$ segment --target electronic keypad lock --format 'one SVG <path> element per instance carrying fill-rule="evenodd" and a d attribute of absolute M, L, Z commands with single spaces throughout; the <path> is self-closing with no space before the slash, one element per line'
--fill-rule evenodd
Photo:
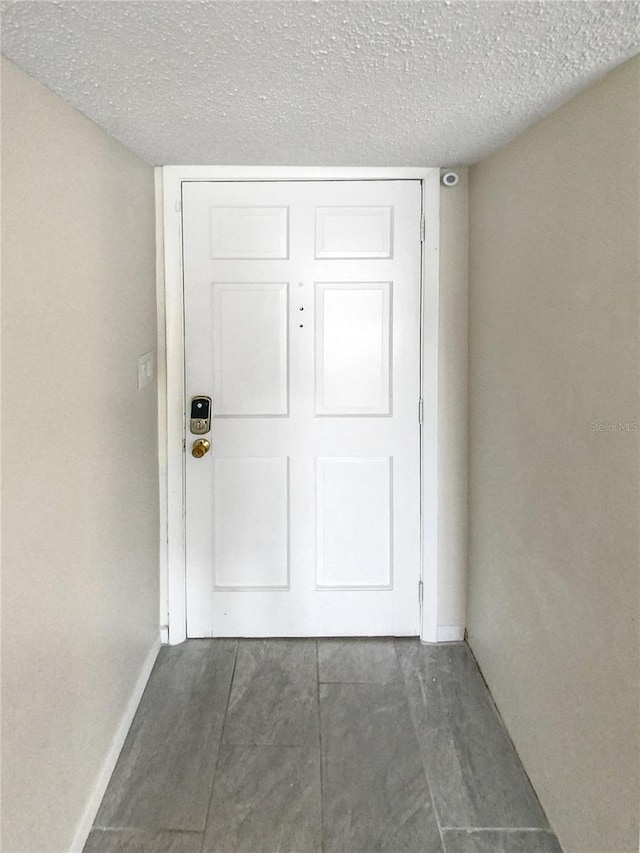
<path fill-rule="evenodd" d="M 203 435 L 211 431 L 211 408 L 212 402 L 210 397 L 204 396 L 194 396 L 191 401 L 190 424 L 190 433 L 197 435 Z"/>

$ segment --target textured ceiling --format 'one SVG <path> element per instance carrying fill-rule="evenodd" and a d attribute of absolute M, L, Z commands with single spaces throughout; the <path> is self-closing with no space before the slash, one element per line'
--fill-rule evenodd
<path fill-rule="evenodd" d="M 635 0 L 464 1 L 275 0 L 234 2 L 185 0 L 130 2 L 126 0 L 22 0 L 2 3 L 2 52 L 152 164 L 386 165 L 460 165 L 479 160 L 598 77 L 640 50 L 640 3 Z"/>

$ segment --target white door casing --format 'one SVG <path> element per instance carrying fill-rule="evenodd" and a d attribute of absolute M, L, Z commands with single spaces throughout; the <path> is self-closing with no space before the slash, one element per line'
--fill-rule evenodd
<path fill-rule="evenodd" d="M 168 527 L 169 627 L 170 642 L 180 642 L 185 636 L 184 616 L 185 606 L 182 512 L 183 501 L 181 456 L 171 440 L 183 431 L 185 401 L 181 378 L 181 366 L 182 354 L 179 333 L 182 323 L 180 276 L 180 267 L 179 192 L 184 182 L 229 179 L 240 184 L 253 178 L 265 181 L 309 178 L 315 180 L 330 178 L 340 182 L 350 178 L 371 180 L 396 178 L 420 180 L 425 218 L 424 229 L 427 236 L 422 246 L 422 310 L 423 314 L 422 395 L 425 415 L 422 427 L 422 567 L 422 575 L 426 590 L 421 623 L 410 629 L 393 627 L 383 629 L 382 633 L 415 633 L 418 629 L 423 640 L 432 641 L 436 639 L 437 610 L 437 378 L 437 286 L 438 276 L 437 261 L 438 239 L 438 170 L 366 170 L 283 169 L 273 168 L 253 169 L 242 167 L 166 167 L 163 171 L 163 195 L 165 251 L 167 370 L 167 437 L 168 477 L 167 487 Z M 343 337 L 343 333 L 351 327 L 349 319 L 366 317 L 369 310 L 369 326 L 377 316 L 396 307 L 397 294 L 393 292 L 393 276 L 365 275 L 354 282 L 347 274 L 314 276 L 312 304 L 314 308 L 319 307 L 316 331 L 323 332 L 329 344 L 323 354 L 322 347 L 306 347 L 307 353 L 298 363 L 309 362 L 308 351 L 312 360 L 319 361 L 334 378 L 324 390 L 320 381 L 310 397 L 314 410 L 315 423 L 334 421 L 339 423 L 343 433 L 347 424 L 358 419 L 369 422 L 388 423 L 394 420 L 375 408 L 380 398 L 392 390 L 384 387 L 385 376 L 372 388 L 363 391 L 358 402 L 361 412 L 347 411 L 352 404 L 344 392 L 355 383 L 360 389 L 362 376 L 352 369 L 350 377 L 339 370 L 340 357 L 336 357 L 335 346 L 331 349 L 331 340 Z M 397 462 L 386 452 L 362 454 L 362 442 L 354 443 L 351 455 L 335 454 L 335 436 L 328 441 L 321 453 L 315 452 L 314 471 L 307 470 L 306 481 L 314 484 L 313 505 L 319 494 L 319 505 L 332 508 L 340 507 L 340 494 L 344 495 L 345 482 L 351 485 L 351 497 L 343 500 L 341 511 L 327 521 L 319 515 L 320 529 L 324 521 L 329 533 L 323 538 L 328 544 L 321 556 L 319 581 L 323 574 L 326 582 L 317 585 L 331 588 L 339 585 L 340 578 L 335 574 L 336 556 L 347 543 L 346 530 L 358 524 L 358 512 L 353 508 L 363 501 L 374 504 L 370 511 L 379 518 L 383 518 L 388 507 L 383 500 L 376 509 L 376 498 L 388 491 L 396 473 L 394 466 Z M 235 511 L 245 511 L 240 483 L 248 477 L 248 483 L 254 483 L 257 478 L 270 484 L 273 499 L 269 501 L 256 499 L 253 511 L 263 514 L 263 532 L 270 529 L 283 528 L 284 490 L 294 487 L 293 481 L 300 476 L 292 471 L 292 457 L 284 453 L 280 455 L 253 456 L 249 465 L 232 455 L 218 461 L 219 468 L 215 479 L 218 492 L 225 495 L 224 503 L 232 518 Z M 241 282 L 237 276 L 221 275 L 216 287 L 209 288 L 212 301 L 225 306 L 226 315 L 233 317 L 235 313 L 246 326 L 248 307 L 255 317 L 265 311 L 272 314 L 282 338 L 282 321 L 283 307 L 289 298 L 293 303 L 299 283 L 292 280 L 300 277 L 307 278 L 306 273 L 300 276 L 293 274 L 289 283 L 286 275 L 267 278 L 263 283 L 271 285 L 256 294 L 251 281 Z M 355 575 L 347 581 L 354 586 L 384 587 L 389 585 L 389 565 L 385 569 L 384 561 L 376 563 L 374 557 L 384 552 L 392 537 L 381 523 L 372 526 L 375 535 L 367 537 L 371 551 L 366 551 L 367 540 L 364 536 L 355 542 L 356 551 L 365 559 L 360 561 L 360 566 L 367 565 L 366 585 Z M 336 255 L 345 255 L 348 250 L 344 244 L 346 229 L 336 226 L 336 217 L 328 217 L 324 228 L 327 238 L 324 249 L 319 243 L 317 264 L 334 266 L 345 264 L 353 269 L 353 258 L 339 260 Z M 279 391 L 272 388 L 258 404 L 273 422 L 293 419 L 283 417 L 282 412 L 286 394 L 280 382 Z M 385 205 L 369 203 L 365 205 L 355 204 L 351 195 L 336 206 L 359 208 L 365 206 L 374 209 L 369 211 L 369 224 L 375 232 L 378 221 L 378 237 L 384 232 L 385 210 L 374 210 Z M 237 553 L 236 544 L 222 541 L 216 545 L 221 563 L 221 571 L 218 586 L 227 586 L 229 578 L 224 577 L 225 554 Z M 231 411 L 239 408 L 241 401 L 233 398 L 233 394 L 224 394 L 219 404 Z M 322 622 L 305 633 L 348 633 L 340 627 L 323 628 Z M 379 256 L 389 252 L 389 247 L 381 246 L 376 257 L 374 249 L 369 248 L 370 257 L 365 263 L 385 263 Z M 233 341 L 227 347 L 227 362 L 237 362 L 238 352 Z M 267 577 L 267 586 L 287 585 L 287 577 Z M 393 347 L 394 342 L 392 336 L 389 341 L 379 340 L 375 344 L 381 352 Z M 253 411 L 240 412 L 240 421 L 260 420 Z M 314 217 L 315 236 L 321 236 L 323 216 Z M 290 393 L 294 390 L 296 368 L 293 360 L 289 377 Z M 289 304 L 288 332 L 293 332 L 293 305 Z M 234 417 L 218 412 L 218 419 L 231 425 Z M 205 387 L 189 388 L 188 393 L 212 393 Z M 285 536 L 280 536 L 281 561 L 287 545 Z M 298 628 L 286 628 L 281 632 L 294 635 L 302 632 Z M 255 585 L 256 577 L 244 576 L 243 584 Z M 354 489 L 357 483 L 368 484 L 358 496 Z M 362 627 L 352 633 L 377 633 L 370 628 Z M 244 284 L 244 288 L 224 288 L 229 283 Z M 290 343 L 292 355 L 297 343 L 296 339 L 291 335 Z M 324 591 L 315 595 L 335 597 L 334 592 Z M 214 420 L 213 439 L 215 445 L 218 422 Z M 269 590 L 266 596 L 279 597 L 282 593 Z M 294 535 L 290 544 L 292 557 L 295 550 Z M 338 523 L 339 516 L 345 521 L 342 532 Z M 346 312 L 347 319 L 344 328 L 339 327 Z M 272 632 L 264 627 L 254 633 Z M 224 233 L 218 228 L 219 239 L 224 240 Z M 282 251 L 282 246 L 274 246 L 276 254 Z M 195 461 L 189 456 L 186 463 L 199 464 Z M 211 454 L 205 460 L 210 464 L 214 460 Z M 234 496 L 240 500 L 234 511 Z M 264 364 L 265 375 L 269 375 L 269 366 Z M 264 254 L 263 246 L 258 248 L 258 254 Z M 273 215 L 274 224 L 281 212 Z M 312 330 L 304 327 L 302 335 Z M 224 263 L 233 259 L 218 258 Z M 306 292 L 308 288 L 305 283 L 301 291 Z M 223 282 L 223 278 L 229 278 L 232 282 Z M 180 411 L 180 424 L 178 427 L 178 411 Z M 346 211 L 347 215 L 360 211 Z M 340 389 L 338 379 L 345 386 Z M 218 359 L 225 354 L 218 352 Z M 257 536 L 258 547 L 261 536 Z M 241 595 L 253 594 L 245 591 Z M 325 204 L 329 209 L 333 204 Z M 323 322 L 328 328 L 323 330 Z"/>
<path fill-rule="evenodd" d="M 186 457 L 187 636 L 289 636 L 416 635 L 419 631 L 420 519 L 418 399 L 420 394 L 420 243 L 421 189 L 418 181 L 362 182 L 185 183 L 182 199 L 185 297 L 185 348 L 187 399 L 202 393 L 213 396 L 212 452 L 201 459 Z"/>

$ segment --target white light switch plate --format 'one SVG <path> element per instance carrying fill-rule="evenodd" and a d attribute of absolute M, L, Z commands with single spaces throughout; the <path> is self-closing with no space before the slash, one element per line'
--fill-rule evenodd
<path fill-rule="evenodd" d="M 148 352 L 138 357 L 137 362 L 138 389 L 142 389 L 152 381 L 154 374 L 154 361 L 153 352 Z"/>

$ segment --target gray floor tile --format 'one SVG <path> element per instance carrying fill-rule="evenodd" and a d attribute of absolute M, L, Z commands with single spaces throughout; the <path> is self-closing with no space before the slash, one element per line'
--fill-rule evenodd
<path fill-rule="evenodd" d="M 323 837 L 325 853 L 376 853 L 381 850 L 390 853 L 441 853 L 442 847 L 403 686 L 398 684 L 326 684 L 320 686 L 323 793 Z"/>
<path fill-rule="evenodd" d="M 562 853 L 561 848 L 554 834 L 542 830 L 528 832 L 520 830 L 444 830 L 443 835 L 446 853 Z"/>
<path fill-rule="evenodd" d="M 393 643 L 388 640 L 348 639 L 346 640 L 318 640 L 318 657 L 320 682 L 352 683 L 402 683 L 402 675 Z"/>
<path fill-rule="evenodd" d="M 240 642 L 223 738 L 225 744 L 246 745 L 318 746 L 318 722 L 316 644 L 314 640 L 245 640 Z"/>
<path fill-rule="evenodd" d="M 290 747 L 222 746 L 219 756 L 204 847 L 205 853 L 319 853 L 321 849 L 321 811 L 320 756 L 318 747 Z"/>
<path fill-rule="evenodd" d="M 463 643 L 428 647 L 412 640 L 399 640 L 396 644 L 425 765 L 441 827 L 523 827 L 548 829 L 548 823 L 500 718 L 468 647 Z"/>
<path fill-rule="evenodd" d="M 116 830 L 92 830 L 82 853 L 200 853 L 203 837 L 201 833 L 187 832 L 152 831 L 124 829 Z"/>
<path fill-rule="evenodd" d="M 206 836 L 206 853 L 320 853 L 322 834 L 325 853 L 401 853 L 444 853 L 431 797 L 439 814 L 448 853 L 561 853 L 486 688 L 466 645 L 422 646 L 416 641 L 321 640 L 290 640 L 204 640 L 162 649 L 85 849 L 89 853 L 198 853 Z M 318 658 L 321 681 L 318 709 Z M 322 738 L 317 727 L 321 710 Z"/>
<path fill-rule="evenodd" d="M 181 645 L 162 649 L 96 818 L 95 827 L 138 827 L 171 830 L 204 830 L 208 805 L 231 680 L 237 643 L 225 640 L 207 641 L 193 640 Z"/>

